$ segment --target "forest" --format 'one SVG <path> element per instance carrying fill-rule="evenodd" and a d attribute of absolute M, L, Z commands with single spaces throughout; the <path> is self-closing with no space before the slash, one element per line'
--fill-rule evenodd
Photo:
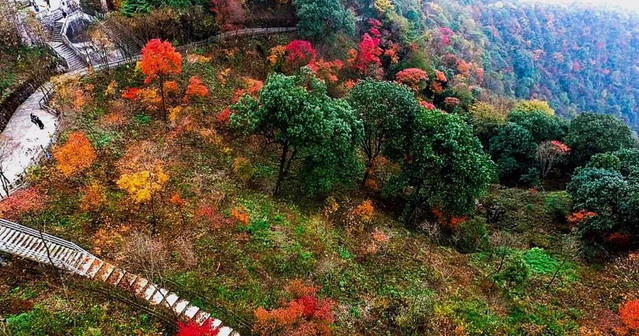
<path fill-rule="evenodd" d="M 5 130 L 0 138 L 0 179 L 5 196 L 0 202 L 0 217 L 75 243 L 99 258 L 159 284 L 212 315 L 201 322 L 151 304 L 124 289 L 11 255 L 0 247 L 0 335 L 224 335 L 215 318 L 241 335 L 277 336 L 382 335 L 631 335 L 639 334 L 639 143 L 636 118 L 639 15 L 612 9 L 484 0 L 82 0 L 80 10 L 97 18 L 86 29 L 96 61 L 74 71 L 61 65 L 61 58 L 47 41 L 46 25 L 32 15 L 22 22 L 0 19 L 0 84 L 0 113 L 35 79 L 49 81 L 53 87 L 45 109 L 56 114 L 58 128 L 44 157 L 27 169 L 23 187 L 9 191 L 5 175 L 13 151 Z M 34 31 L 32 45 L 25 44 L 23 30 Z M 18 15 L 18 8 L 0 6 L 0 10 Z"/>

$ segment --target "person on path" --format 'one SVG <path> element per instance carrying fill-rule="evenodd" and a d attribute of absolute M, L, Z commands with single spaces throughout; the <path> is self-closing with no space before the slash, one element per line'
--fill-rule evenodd
<path fill-rule="evenodd" d="M 32 113 L 30 115 L 31 122 L 38 126 L 42 131 L 44 129 L 44 125 L 40 118 Z"/>

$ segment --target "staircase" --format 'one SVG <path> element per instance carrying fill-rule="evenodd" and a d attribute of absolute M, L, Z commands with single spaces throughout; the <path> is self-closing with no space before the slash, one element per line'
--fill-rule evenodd
<path fill-rule="evenodd" d="M 59 9 L 49 13 L 48 20 L 51 20 L 50 27 L 51 27 L 50 34 L 50 41 L 47 43 L 66 64 L 68 70 L 71 71 L 81 69 L 87 66 L 86 61 L 72 49 L 67 45 L 65 44 L 64 39 L 61 33 L 65 20 L 61 11 Z"/>
<path fill-rule="evenodd" d="M 103 282 L 131 293 L 153 305 L 157 305 L 168 309 L 174 313 L 178 319 L 186 321 L 193 321 L 201 325 L 212 319 L 212 327 L 218 330 L 218 336 L 239 336 L 239 334 L 229 327 L 223 326 L 220 320 L 212 318 L 210 314 L 201 310 L 180 297 L 175 293 L 161 287 L 144 278 L 101 260 L 75 244 L 51 235 L 5 220 L 0 218 L 0 252 L 16 255 L 34 261 L 51 265 L 60 269 L 97 281 Z"/>

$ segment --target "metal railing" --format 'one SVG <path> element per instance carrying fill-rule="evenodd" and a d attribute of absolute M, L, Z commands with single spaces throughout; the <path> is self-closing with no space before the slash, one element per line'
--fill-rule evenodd
<path fill-rule="evenodd" d="M 76 244 L 40 231 L 12 222 L 0 218 L 0 227 L 4 227 L 13 231 L 28 235 L 43 243 L 48 250 L 53 250 L 56 246 L 65 248 L 76 252 L 78 257 L 74 259 L 76 264 L 87 258 L 99 259 L 87 251 Z M 62 258 L 55 257 L 48 253 L 38 252 L 37 250 L 28 248 L 23 245 L 8 241 L 0 240 L 0 251 L 21 256 L 36 261 L 49 264 L 53 266 L 71 271 L 84 276 L 86 273 L 80 270 L 73 264 Z M 32 244 L 30 245 L 40 247 L 40 244 Z M 10 236 L 6 233 L 5 237 Z"/>

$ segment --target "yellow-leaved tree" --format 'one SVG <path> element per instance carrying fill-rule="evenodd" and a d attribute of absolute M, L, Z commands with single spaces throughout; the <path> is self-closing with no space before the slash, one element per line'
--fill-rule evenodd
<path fill-rule="evenodd" d="M 157 223 L 155 213 L 155 194 L 163 190 L 169 179 L 169 175 L 158 165 L 154 170 L 145 170 L 134 173 L 122 175 L 117 182 L 118 187 L 126 191 L 134 202 L 141 204 L 142 203 L 150 203 L 152 214 L 152 232 L 153 234 L 157 233 Z"/>

